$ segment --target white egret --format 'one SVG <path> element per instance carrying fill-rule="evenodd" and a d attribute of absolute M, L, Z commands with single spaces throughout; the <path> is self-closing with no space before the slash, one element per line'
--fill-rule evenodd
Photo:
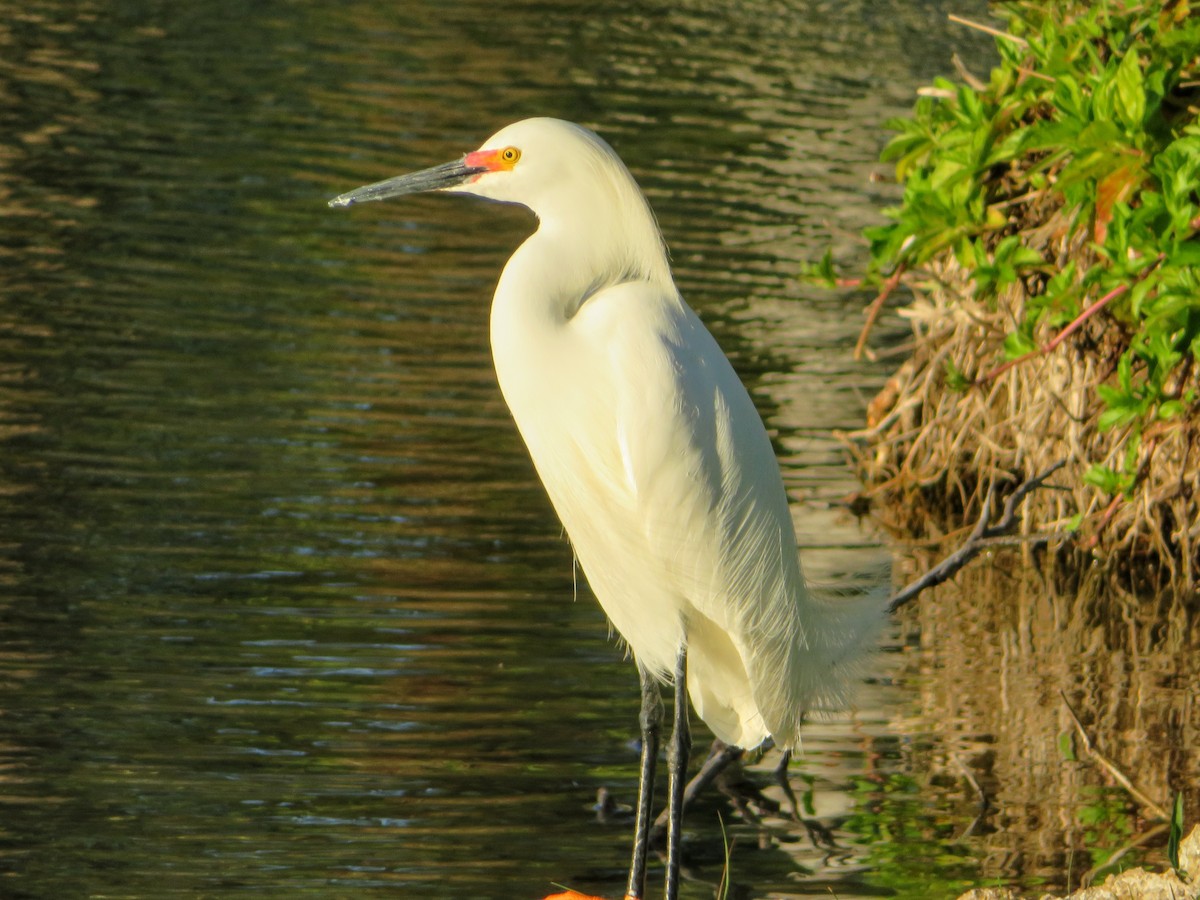
<path fill-rule="evenodd" d="M 752 749 L 769 737 L 784 750 L 798 745 L 804 713 L 839 706 L 846 698 L 847 676 L 883 611 L 863 604 L 828 605 L 814 601 L 806 587 L 780 471 L 762 420 L 728 360 L 672 282 L 666 249 L 650 207 L 623 163 L 607 143 L 586 128 L 551 118 L 533 118 L 508 126 L 459 160 L 359 188 L 329 201 L 336 207 L 428 190 L 466 193 L 527 206 L 540 220 L 537 229 L 512 255 L 499 279 L 491 309 L 491 345 L 501 391 L 592 589 L 636 660 L 642 684 L 642 754 L 634 849 L 627 896 L 644 897 L 645 858 L 662 708 L 658 682 L 675 684 L 675 733 L 671 742 L 666 896 L 672 900 L 678 892 L 681 801 L 688 752 L 687 697 L 720 741 Z"/>

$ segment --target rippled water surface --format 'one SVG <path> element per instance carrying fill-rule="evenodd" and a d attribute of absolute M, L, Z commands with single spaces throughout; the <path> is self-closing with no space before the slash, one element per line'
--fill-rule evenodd
<path fill-rule="evenodd" d="M 487 302 L 503 262 L 533 224 L 523 211 L 439 196 L 333 212 L 324 200 L 358 184 L 456 157 L 508 121 L 540 113 L 598 127 L 629 163 L 656 207 L 682 288 L 734 360 L 775 434 L 810 574 L 849 591 L 886 590 L 891 562 L 878 537 L 835 505 L 856 486 L 831 432 L 855 427 L 887 368 L 850 360 L 864 299 L 805 288 L 795 276 L 831 244 L 844 262 L 862 261 L 854 235 L 892 195 L 869 178 L 887 117 L 907 107 L 919 82 L 948 70 L 954 50 L 983 72 L 989 42 L 947 21 L 944 2 L 569 3 L 49 2 L 0 3 L 0 895 L 15 897 L 306 896 L 543 897 L 555 882 L 615 895 L 621 886 L 629 823 L 599 821 L 591 806 L 600 787 L 633 801 L 637 681 L 587 592 L 496 389 L 487 346 Z M 913 689 L 893 678 L 895 651 L 875 661 L 855 712 L 813 726 L 791 780 L 809 828 L 783 818 L 757 827 L 714 794 L 690 817 L 687 897 L 711 897 L 724 860 L 718 813 L 728 825 L 739 896 L 943 894 L 993 872 L 962 832 L 974 815 L 969 794 L 929 792 L 911 751 L 941 747 Z M 919 650 L 898 627 L 888 648 Z M 982 2 L 953 9 L 986 17 Z"/>

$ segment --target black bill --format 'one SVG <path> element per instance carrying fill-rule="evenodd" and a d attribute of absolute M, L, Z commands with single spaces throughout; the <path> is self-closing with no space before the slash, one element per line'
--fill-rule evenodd
<path fill-rule="evenodd" d="M 399 176 L 361 187 L 340 195 L 329 201 L 329 207 L 345 207 L 356 203 L 382 200 L 397 196 L 438 190 L 456 186 L 479 174 L 486 172 L 488 168 L 467 166 L 464 159 L 440 165 L 413 173 Z"/>

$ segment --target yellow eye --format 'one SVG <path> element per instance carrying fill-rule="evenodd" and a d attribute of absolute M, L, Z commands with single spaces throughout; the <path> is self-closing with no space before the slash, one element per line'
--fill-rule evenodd
<path fill-rule="evenodd" d="M 500 155 L 503 162 L 510 166 L 515 164 L 520 158 L 521 152 L 518 148 L 510 146 L 502 150 Z"/>

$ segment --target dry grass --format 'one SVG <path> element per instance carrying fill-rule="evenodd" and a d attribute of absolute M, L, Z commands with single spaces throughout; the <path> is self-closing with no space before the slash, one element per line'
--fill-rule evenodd
<path fill-rule="evenodd" d="M 1130 434 L 1122 429 L 1099 431 L 1096 386 L 1112 380 L 1127 338 L 1119 321 L 1107 312 L 1096 315 L 1051 351 L 995 373 L 1003 357 L 1003 340 L 1024 317 L 1024 307 L 1037 284 L 1020 283 L 1005 290 L 994 308 L 976 302 L 968 276 L 951 256 L 906 281 L 914 299 L 900 314 L 911 322 L 916 349 L 871 404 L 866 429 L 846 436 L 869 493 L 888 528 L 913 538 L 935 538 L 975 519 L 990 488 L 1000 493 L 1061 459 L 1068 463 L 1055 482 L 1062 490 L 1039 491 L 1024 504 L 1022 534 L 1077 529 L 1062 551 L 1094 560 L 1106 572 L 1143 587 L 1168 585 L 1192 593 L 1200 576 L 1200 458 L 1197 423 L 1177 420 L 1156 425 L 1143 434 L 1137 462 L 1139 479 L 1130 496 L 1109 497 L 1083 480 L 1092 465 L 1123 467 Z M 1066 226 L 1051 213 L 1047 224 L 1025 234 L 1036 245 L 1060 242 Z M 965 390 L 951 390 L 946 377 L 948 364 L 974 383 Z M 1059 264 L 1082 247 L 1058 246 Z M 1184 389 L 1198 388 L 1194 372 Z M 1054 336 L 1048 332 L 1039 337 L 1047 345 Z"/>

